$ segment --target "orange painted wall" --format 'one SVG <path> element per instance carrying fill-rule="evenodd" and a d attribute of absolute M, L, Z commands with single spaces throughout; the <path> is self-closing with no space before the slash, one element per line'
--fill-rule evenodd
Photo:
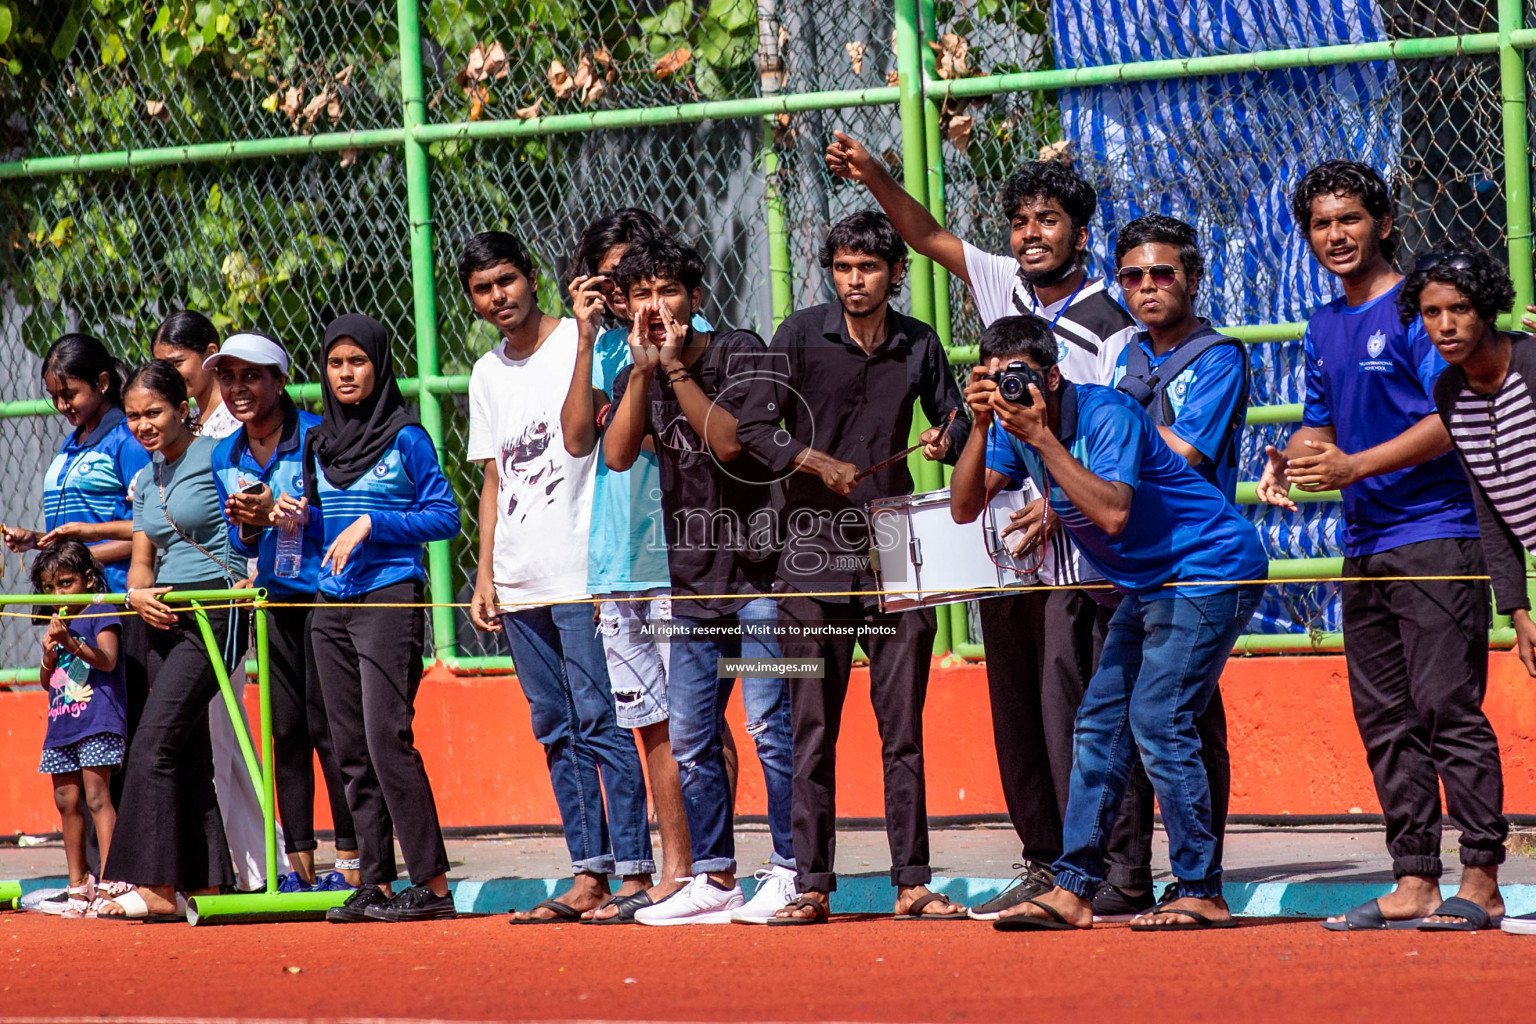
<path fill-rule="evenodd" d="M 1233 658 L 1223 678 L 1233 764 L 1233 813 L 1343 814 L 1353 811 L 1379 812 L 1351 714 L 1342 656 Z M 457 826 L 558 822 L 541 748 L 532 739 L 528 708 L 514 677 L 457 677 L 441 666 L 428 672 L 418 697 L 417 738 L 431 776 L 443 824 Z M 994 755 L 984 667 L 978 664 L 935 664 L 925 718 L 929 809 L 934 816 L 1004 812 Z M 36 772 L 47 702 L 41 691 L 0 692 L 0 834 L 57 830 L 48 779 Z M 1510 812 L 1536 813 L 1536 688 L 1511 652 L 1494 652 L 1486 707 L 1500 740 L 1506 779 L 1506 807 Z M 867 696 L 867 673 L 857 671 L 839 748 L 839 815 L 877 818 L 883 814 L 878 735 Z M 736 698 L 728 715 L 743 761 L 737 810 L 745 814 L 765 813 L 763 784 Z M 317 799 L 318 828 L 330 827 L 324 799 Z M 246 698 L 253 722 L 256 718 L 255 691 L 250 687 Z"/>

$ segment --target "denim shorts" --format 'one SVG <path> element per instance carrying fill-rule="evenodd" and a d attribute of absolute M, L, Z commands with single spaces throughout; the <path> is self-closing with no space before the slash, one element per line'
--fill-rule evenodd
<path fill-rule="evenodd" d="M 119 767 L 123 762 L 126 744 L 123 736 L 111 733 L 98 733 L 86 737 L 74 743 L 43 750 L 39 772 L 46 774 L 64 774 L 79 771 L 84 767 Z"/>
<path fill-rule="evenodd" d="M 615 700 L 617 724 L 622 728 L 634 729 L 666 721 L 669 717 L 667 690 L 670 644 L 648 637 L 646 631 L 648 624 L 671 620 L 670 600 L 665 590 L 652 590 L 634 594 L 617 595 L 620 600 L 604 599 L 600 600 L 599 631 L 603 644 L 610 683 Z M 622 600 L 629 597 L 645 597 L 653 599 L 640 601 Z"/>

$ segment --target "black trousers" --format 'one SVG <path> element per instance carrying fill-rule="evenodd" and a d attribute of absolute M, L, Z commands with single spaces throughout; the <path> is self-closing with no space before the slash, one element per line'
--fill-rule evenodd
<path fill-rule="evenodd" d="M 1101 605 L 1082 590 L 1033 591 L 990 598 L 978 604 L 987 656 L 986 665 L 995 744 L 1006 807 L 1022 845 L 1023 859 L 1048 868 L 1062 854 L 1062 818 L 1066 806 L 1072 765 L 1075 718 L 1087 683 L 1096 667 L 1112 609 Z M 1110 851 L 1116 854 L 1132 840 L 1122 824 L 1111 834 Z"/>
<path fill-rule="evenodd" d="M 873 597 L 831 603 L 790 595 L 779 601 L 779 626 L 787 634 L 798 628 L 800 635 L 781 635 L 780 646 L 784 658 L 825 659 L 823 679 L 793 678 L 789 680 L 794 764 L 792 827 L 798 891 L 835 891 L 836 793 L 836 747 L 856 642 L 862 644 L 870 659 L 871 699 L 882 743 L 886 830 L 892 859 L 891 884 L 906 887 L 931 881 L 923 758 L 922 717 L 937 626 L 934 610 L 920 609 L 894 614 L 880 613 Z M 856 635 L 827 636 L 820 628 L 829 623 L 856 628 Z"/>
<path fill-rule="evenodd" d="M 273 608 L 268 610 L 268 647 L 276 797 L 285 835 L 285 847 L 288 854 L 316 850 L 314 830 L 314 761 L 318 759 L 326 787 L 338 850 L 356 850 L 356 833 L 346 801 L 345 783 L 332 747 L 328 721 L 311 642 L 310 630 L 313 608 Z"/>
<path fill-rule="evenodd" d="M 101 877 L 143 885 L 170 886 L 186 891 L 236 883 L 214 785 L 208 706 L 219 690 L 214 670 L 193 613 L 183 613 L 169 630 L 146 628 L 148 673 L 151 685 L 126 763 L 124 788 L 111 850 Z M 211 608 L 206 612 L 219 648 L 210 655 L 226 664 L 237 664 L 245 648 L 245 613 L 226 608 Z M 182 590 L 215 589 L 228 586 L 224 580 L 181 584 Z"/>
<path fill-rule="evenodd" d="M 1481 707 L 1486 688 L 1490 607 L 1488 585 L 1481 581 L 1370 581 L 1371 576 L 1480 575 L 1487 571 L 1478 539 L 1436 539 L 1345 560 L 1344 575 L 1363 579 L 1342 585 L 1343 630 L 1353 709 L 1386 823 L 1387 843 L 1396 874 L 1438 877 L 1441 873 L 1441 784 L 1449 814 L 1461 831 L 1460 859 L 1463 865 L 1484 866 L 1503 862 L 1508 826 L 1502 812 L 1503 782 L 1497 738 Z"/>
<path fill-rule="evenodd" d="M 399 877 L 394 856 L 394 835 L 397 830 L 410 881 L 418 885 L 447 872 L 449 866 L 432 790 L 413 736 L 414 701 L 422 675 L 425 621 L 424 609 L 375 607 L 395 603 L 421 603 L 424 588 L 420 582 L 409 581 L 380 588 L 349 601 L 321 598 L 325 603 L 312 616 L 311 637 L 333 744 L 343 778 L 361 860 L 361 881 L 365 884 L 387 884 Z"/>

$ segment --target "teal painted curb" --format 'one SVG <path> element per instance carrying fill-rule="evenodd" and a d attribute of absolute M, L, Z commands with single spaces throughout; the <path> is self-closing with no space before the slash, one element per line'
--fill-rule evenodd
<path fill-rule="evenodd" d="M 1228 882 L 1223 891 L 1234 913 L 1239 916 L 1316 918 L 1339 914 L 1370 899 L 1384 895 L 1393 888 L 1389 882 L 1307 881 Z M 504 914 L 513 909 L 527 909 L 567 888 L 569 878 L 534 879 L 499 878 L 452 883 L 456 906 L 461 913 Z M 833 913 L 891 913 L 895 893 L 886 875 L 843 876 L 832 899 Z M 972 905 L 985 901 L 1011 883 L 1012 878 L 954 877 L 935 875 L 930 887 L 963 904 Z M 1501 886 L 1509 917 L 1536 913 L 1536 884 L 1518 883 Z M 65 886 L 63 876 L 20 880 L 22 892 Z M 746 897 L 750 898 L 756 888 L 754 879 L 741 880 Z M 1445 885 L 1441 891 L 1448 897 L 1454 894 L 1455 885 Z"/>

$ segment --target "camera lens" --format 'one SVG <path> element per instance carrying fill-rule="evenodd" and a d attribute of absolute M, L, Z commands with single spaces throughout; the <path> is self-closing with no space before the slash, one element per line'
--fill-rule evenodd
<path fill-rule="evenodd" d="M 1020 402 L 1026 393 L 1026 385 L 1022 376 L 1014 374 L 1005 374 L 999 385 L 999 392 L 1005 400 L 1016 403 Z"/>

